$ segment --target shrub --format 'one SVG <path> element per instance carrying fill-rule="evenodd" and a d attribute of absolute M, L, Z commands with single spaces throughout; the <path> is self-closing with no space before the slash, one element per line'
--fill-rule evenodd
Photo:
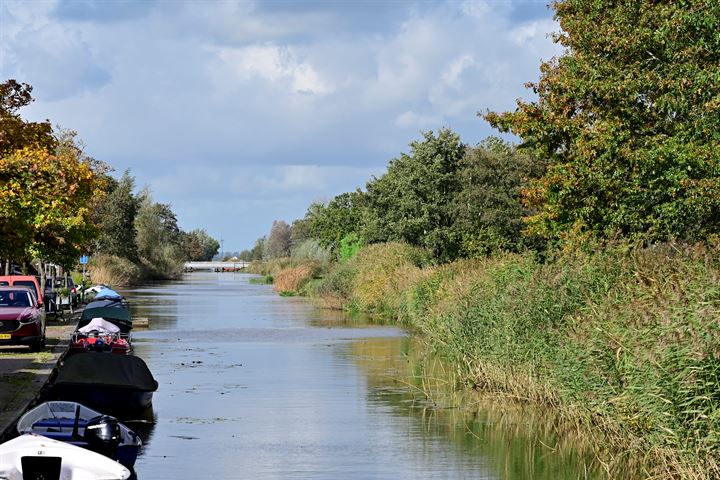
<path fill-rule="evenodd" d="M 316 262 L 309 262 L 297 267 L 293 267 L 282 270 L 273 277 L 273 281 L 274 289 L 280 293 L 299 293 L 301 288 L 309 281 L 316 276 L 320 269 L 320 265 Z"/>
<path fill-rule="evenodd" d="M 360 310 L 370 313 L 389 315 L 395 317 L 399 311 L 402 292 L 411 285 L 417 278 L 423 274 L 421 267 L 429 262 L 430 254 L 425 250 L 402 243 L 390 243 L 369 245 L 360 250 L 357 255 L 352 261 L 357 272 L 353 279 L 351 300 L 355 303 Z"/>

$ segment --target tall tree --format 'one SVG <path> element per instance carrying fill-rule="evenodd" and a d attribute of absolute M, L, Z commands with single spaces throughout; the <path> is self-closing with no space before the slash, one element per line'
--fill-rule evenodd
<path fill-rule="evenodd" d="M 95 226 L 91 221 L 91 213 L 97 201 L 103 198 L 105 184 L 102 178 L 89 163 L 80 160 L 68 150 L 55 155 L 43 149 L 27 147 L 0 157 L 0 239 L 0 255 L 5 258 L 28 261 L 38 258 L 67 266 L 72 265 L 85 246 L 97 233 Z"/>
<path fill-rule="evenodd" d="M 95 215 L 100 231 L 100 235 L 96 243 L 96 252 L 127 258 L 134 262 L 138 262 L 138 250 L 136 242 L 136 231 L 135 222 L 140 200 L 134 193 L 135 179 L 130 175 L 129 171 L 125 171 L 119 180 L 110 179 L 112 185 L 106 200 L 98 205 Z"/>
<path fill-rule="evenodd" d="M 460 187 L 452 206 L 453 227 L 461 243 L 461 256 L 474 256 L 485 255 L 501 249 L 515 251 L 529 247 L 538 248 L 543 245 L 538 237 L 523 235 L 524 225 L 523 219 L 533 213 L 532 209 L 522 203 L 522 190 L 530 179 L 536 179 L 544 173 L 544 164 L 522 151 L 496 137 L 489 137 L 476 147 L 467 149 L 458 171 Z"/>
<path fill-rule="evenodd" d="M 457 134 L 448 129 L 441 129 L 436 136 L 433 132 L 424 132 L 422 141 L 416 141 L 410 144 L 411 152 L 390 161 L 387 173 L 381 177 L 372 179 L 367 185 L 368 212 L 362 236 L 369 242 L 400 240 L 418 246 L 429 248 L 439 260 L 450 260 L 459 254 L 459 241 L 453 229 L 452 210 L 453 198 L 460 188 L 457 172 L 466 149 Z"/>
<path fill-rule="evenodd" d="M 27 122 L 20 117 L 18 110 L 32 102 L 32 86 L 12 79 L 0 84 L 0 158 L 16 150 L 28 147 L 32 147 L 49 152 L 53 152 L 57 143 L 50 122 Z"/>
<path fill-rule="evenodd" d="M 160 278 L 173 277 L 181 272 L 185 256 L 181 243 L 182 234 L 177 224 L 177 217 L 168 204 L 154 202 L 149 190 L 145 189 L 140 195 L 140 205 L 135 219 L 136 241 L 140 260 L 152 277 Z"/>
<path fill-rule="evenodd" d="M 540 209 L 530 220 L 530 229 L 551 238 L 623 235 L 648 242 L 674 237 L 698 239 L 720 230 L 720 36 L 720 3 L 713 0 L 693 0 L 680 2 L 563 0 L 553 3 L 562 31 L 555 38 L 565 49 L 565 54 L 542 65 L 540 82 L 529 85 L 539 98 L 533 102 L 519 101 L 517 111 L 500 114 L 490 113 L 485 117 L 497 128 L 517 134 L 538 158 L 548 159 L 550 164 L 546 174 L 526 191 L 526 200 Z"/>
<path fill-rule="evenodd" d="M 220 243 L 212 237 L 203 229 L 196 229 L 183 234 L 182 240 L 186 258 L 192 261 L 209 261 L 217 254 L 220 247 Z"/>
<path fill-rule="evenodd" d="M 275 220 L 272 225 L 271 230 L 265 241 L 263 252 L 263 258 L 279 258 L 289 256 L 291 244 L 291 227 L 283 220 L 276 221 Z"/>

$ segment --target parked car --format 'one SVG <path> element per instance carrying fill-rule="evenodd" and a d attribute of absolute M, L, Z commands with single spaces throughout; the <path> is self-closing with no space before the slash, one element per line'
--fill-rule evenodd
<path fill-rule="evenodd" d="M 44 312 L 45 305 L 43 292 L 40 288 L 40 281 L 39 277 L 32 275 L 10 275 L 6 276 L 0 276 L 0 286 L 22 286 L 29 287 L 35 297 L 37 303 Z"/>
<path fill-rule="evenodd" d="M 59 306 L 60 302 L 60 297 L 59 292 L 66 289 L 68 293 L 67 295 L 69 298 L 73 308 L 77 308 L 79 297 L 78 290 L 74 282 L 70 276 L 63 277 L 46 278 L 45 284 L 44 295 L 45 299 L 53 299 Z"/>
<path fill-rule="evenodd" d="M 0 344 L 27 345 L 33 350 L 38 351 L 45 347 L 45 333 L 46 329 L 44 312 L 37 302 L 35 295 L 29 287 L 21 286 L 5 286 L 0 288 Z"/>

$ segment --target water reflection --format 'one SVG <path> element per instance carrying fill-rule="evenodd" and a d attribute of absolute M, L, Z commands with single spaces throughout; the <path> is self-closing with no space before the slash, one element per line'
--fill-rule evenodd
<path fill-rule="evenodd" d="M 523 412 L 511 417 L 506 409 L 483 406 L 469 412 L 456 408 L 449 398 L 422 393 L 427 389 L 416 373 L 427 366 L 426 352 L 397 328 L 369 324 L 363 319 L 316 308 L 305 299 L 277 297 L 268 286 L 248 284 L 246 275 L 194 273 L 177 282 L 143 287 L 128 292 L 135 315 L 150 317 L 150 330 L 135 332 L 135 353 L 145 359 L 161 387 L 154 395 L 154 423 L 146 424 L 146 443 L 135 469 L 142 480 L 169 478 L 311 478 L 315 479 L 482 478 L 600 478 L 595 471 L 586 472 L 579 453 L 570 451 L 561 454 L 551 448 L 557 443 L 549 433 L 533 429 Z"/>

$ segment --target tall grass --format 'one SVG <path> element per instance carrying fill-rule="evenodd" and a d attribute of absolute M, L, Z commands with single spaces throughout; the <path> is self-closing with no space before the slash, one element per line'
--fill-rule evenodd
<path fill-rule="evenodd" d="M 88 265 L 88 272 L 91 282 L 107 284 L 117 286 L 123 286 L 135 284 L 142 280 L 143 273 L 140 267 L 127 259 L 111 255 L 97 255 L 92 257 Z"/>
<path fill-rule="evenodd" d="M 319 272 L 321 267 L 317 262 L 307 262 L 297 267 L 293 267 L 282 270 L 273 278 L 273 285 L 276 292 L 286 294 L 294 294 L 299 293 L 303 286 L 315 277 Z"/>
<path fill-rule="evenodd" d="M 336 267 L 313 292 L 333 298 L 333 302 L 388 316 L 421 332 L 435 349 L 449 358 L 460 376 L 471 387 L 556 410 L 564 428 L 597 437 L 598 453 L 608 465 L 622 465 L 618 459 L 633 458 L 648 478 L 720 478 L 720 251 L 717 247 L 670 245 L 635 250 L 623 246 L 607 247 L 594 252 L 563 253 L 544 264 L 528 254 L 501 254 L 492 258 L 431 266 L 423 252 L 401 244 L 367 246 L 351 261 Z"/>

